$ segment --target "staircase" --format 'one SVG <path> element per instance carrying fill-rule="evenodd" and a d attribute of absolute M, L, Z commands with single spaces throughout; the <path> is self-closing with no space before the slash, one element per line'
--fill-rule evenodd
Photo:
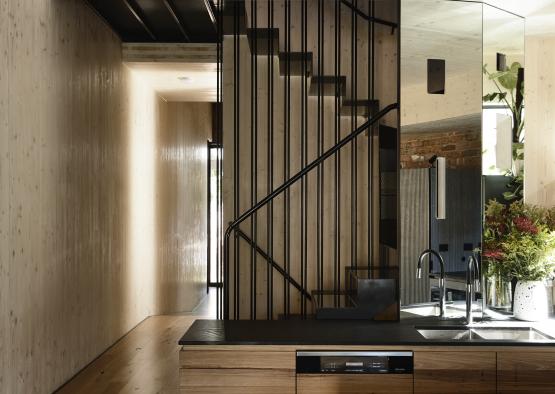
<path fill-rule="evenodd" d="M 365 269 L 367 281 L 386 279 L 395 281 L 398 277 L 395 245 L 383 242 L 381 233 L 393 233 L 397 211 L 390 204 L 399 173 L 385 165 L 393 150 L 390 141 L 398 141 L 399 118 L 398 33 L 399 1 L 315 0 L 249 0 L 221 3 L 220 31 L 222 35 L 220 61 L 222 109 L 224 223 L 229 224 L 225 234 L 220 266 L 223 281 L 218 316 L 225 319 L 250 319 L 307 318 L 319 313 L 330 298 L 333 309 L 346 308 L 345 295 L 357 297 L 350 287 L 352 273 Z M 397 320 L 399 310 L 389 305 L 376 313 L 377 318 Z"/>

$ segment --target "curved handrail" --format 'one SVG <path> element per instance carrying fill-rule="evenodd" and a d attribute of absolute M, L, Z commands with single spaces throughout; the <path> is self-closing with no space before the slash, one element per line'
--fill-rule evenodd
<path fill-rule="evenodd" d="M 311 171 L 354 139 L 363 132 L 373 125 L 390 112 L 399 108 L 399 103 L 394 103 L 389 105 L 380 111 L 373 117 L 360 126 L 351 133 L 321 155 L 286 181 L 272 192 L 242 214 L 227 226 L 224 237 L 224 242 L 223 259 L 225 296 L 224 305 L 224 319 L 229 319 L 229 242 L 232 230 L 252 215 L 262 208 Z"/>

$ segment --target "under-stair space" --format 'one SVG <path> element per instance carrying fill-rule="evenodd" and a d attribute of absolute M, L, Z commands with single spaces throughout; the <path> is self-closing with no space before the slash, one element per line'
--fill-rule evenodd
<path fill-rule="evenodd" d="M 398 213 L 381 210 L 380 127 L 389 126 L 392 133 L 399 133 L 399 60 L 398 1 L 355 1 L 351 3 L 316 0 L 293 1 L 287 0 L 262 1 L 248 0 L 242 6 L 233 1 L 233 11 L 224 11 L 225 24 L 222 51 L 223 140 L 224 158 L 223 169 L 224 223 L 230 225 L 221 264 L 224 279 L 220 307 L 220 317 L 226 319 L 312 318 L 323 305 L 315 295 L 327 293 L 335 296 L 346 292 L 347 267 L 356 273 L 358 267 L 365 267 L 374 283 L 388 279 L 397 292 L 398 278 L 389 274 L 397 265 L 396 249 L 380 241 L 380 220 Z M 380 318 L 394 320 L 398 318 L 397 298 L 383 308 Z"/>

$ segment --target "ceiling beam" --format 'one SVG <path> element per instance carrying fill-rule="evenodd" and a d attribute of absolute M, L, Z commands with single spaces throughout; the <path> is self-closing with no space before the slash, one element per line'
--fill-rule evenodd
<path fill-rule="evenodd" d="M 134 0 L 123 0 L 124 3 L 136 19 L 142 26 L 144 29 L 155 42 L 157 39 L 151 28 L 147 24 L 142 10 Z"/>
<path fill-rule="evenodd" d="M 190 42 L 191 41 L 189 36 L 185 28 L 185 25 L 176 8 L 172 0 L 162 0 L 181 32 L 186 41 Z"/>
<path fill-rule="evenodd" d="M 122 53 L 124 62 L 137 63 L 180 63 L 197 64 L 216 65 L 217 61 L 217 45 L 213 43 L 122 43 Z"/>

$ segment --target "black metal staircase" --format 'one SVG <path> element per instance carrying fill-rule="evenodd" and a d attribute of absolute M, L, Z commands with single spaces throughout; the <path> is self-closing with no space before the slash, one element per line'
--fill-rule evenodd
<path fill-rule="evenodd" d="M 221 246 L 219 271 L 223 285 L 218 300 L 218 316 L 223 319 L 262 318 L 273 319 L 278 314 L 286 318 L 293 315 L 309 316 L 309 304 L 314 301 L 310 292 L 340 294 L 346 290 L 342 284 L 342 271 L 352 265 L 356 271 L 363 250 L 368 270 L 374 273 L 375 255 L 374 221 L 379 192 L 375 188 L 376 163 L 375 154 L 379 150 L 373 141 L 380 136 L 376 128 L 387 119 L 396 118 L 393 124 L 398 126 L 398 71 L 392 84 L 397 94 L 380 110 L 380 103 L 388 100 L 377 92 L 376 49 L 379 45 L 375 25 L 388 29 L 388 34 L 395 35 L 399 22 L 382 18 L 376 11 L 376 0 L 319 0 L 252 0 L 247 2 L 229 1 L 219 3 L 218 98 L 228 110 L 226 118 L 233 123 L 225 125 L 223 120 L 225 109 L 218 114 L 219 123 L 224 130 L 224 156 L 231 154 L 233 165 L 224 168 L 224 175 L 233 178 L 230 202 L 225 209 L 232 213 Z M 342 238 L 344 197 L 348 190 L 349 239 Z M 275 272 L 283 282 L 278 312 L 274 310 Z M 361 42 L 365 44 L 365 74 L 359 87 L 359 57 Z M 346 32 L 350 32 L 349 67 L 341 67 L 345 62 L 342 41 Z M 242 70 L 245 65 L 243 36 L 248 44 L 250 76 L 246 82 Z M 232 89 L 225 92 L 224 71 L 225 66 L 233 70 Z M 291 288 L 300 295 L 300 305 L 291 305 Z M 348 181 L 342 180 L 345 164 L 344 152 L 348 153 Z M 301 266 L 293 273 L 290 263 L 294 254 Z M 330 17 L 333 17 L 333 43 L 328 42 Z M 292 170 L 293 151 L 297 153 L 300 168 Z M 232 46 L 232 59 L 224 57 L 224 45 Z M 265 263 L 265 278 L 261 278 L 258 268 L 260 259 Z M 326 244 L 326 231 L 334 233 L 333 246 Z M 298 228 L 293 228 L 292 209 L 299 215 Z M 246 155 L 250 173 L 247 179 L 243 177 Z M 348 263 L 343 260 L 342 248 L 350 249 Z M 316 51 L 310 50 L 309 34 L 317 43 Z M 333 259 L 323 255 L 325 247 L 333 249 Z M 246 270 L 250 282 L 247 290 L 242 285 Z M 259 315 L 260 300 L 266 304 L 264 317 Z M 364 38 L 360 34 L 359 23 L 367 24 Z M 299 93 L 298 108 L 294 108 L 292 95 Z M 249 247 L 248 262 L 241 252 L 243 246 Z M 264 295 L 260 295 L 260 280 L 266 284 Z M 349 124 L 350 132 L 343 132 L 345 121 Z M 263 171 L 266 175 L 262 186 L 259 178 Z M 367 200 L 367 205 L 360 209 L 362 197 Z M 348 28 L 342 22 L 348 17 L 351 21 Z M 248 184 L 248 197 L 244 192 L 243 184 Z M 366 135 L 365 141 L 358 141 L 360 135 Z M 281 215 L 277 218 L 275 209 L 281 209 Z M 259 199 L 263 186 L 267 192 Z M 308 249 L 316 251 L 310 259 Z M 292 251 L 293 242 L 300 248 Z M 282 180 L 275 174 L 279 168 Z M 228 99 L 234 103 L 226 107 Z M 364 183 L 359 179 L 365 174 Z"/>

